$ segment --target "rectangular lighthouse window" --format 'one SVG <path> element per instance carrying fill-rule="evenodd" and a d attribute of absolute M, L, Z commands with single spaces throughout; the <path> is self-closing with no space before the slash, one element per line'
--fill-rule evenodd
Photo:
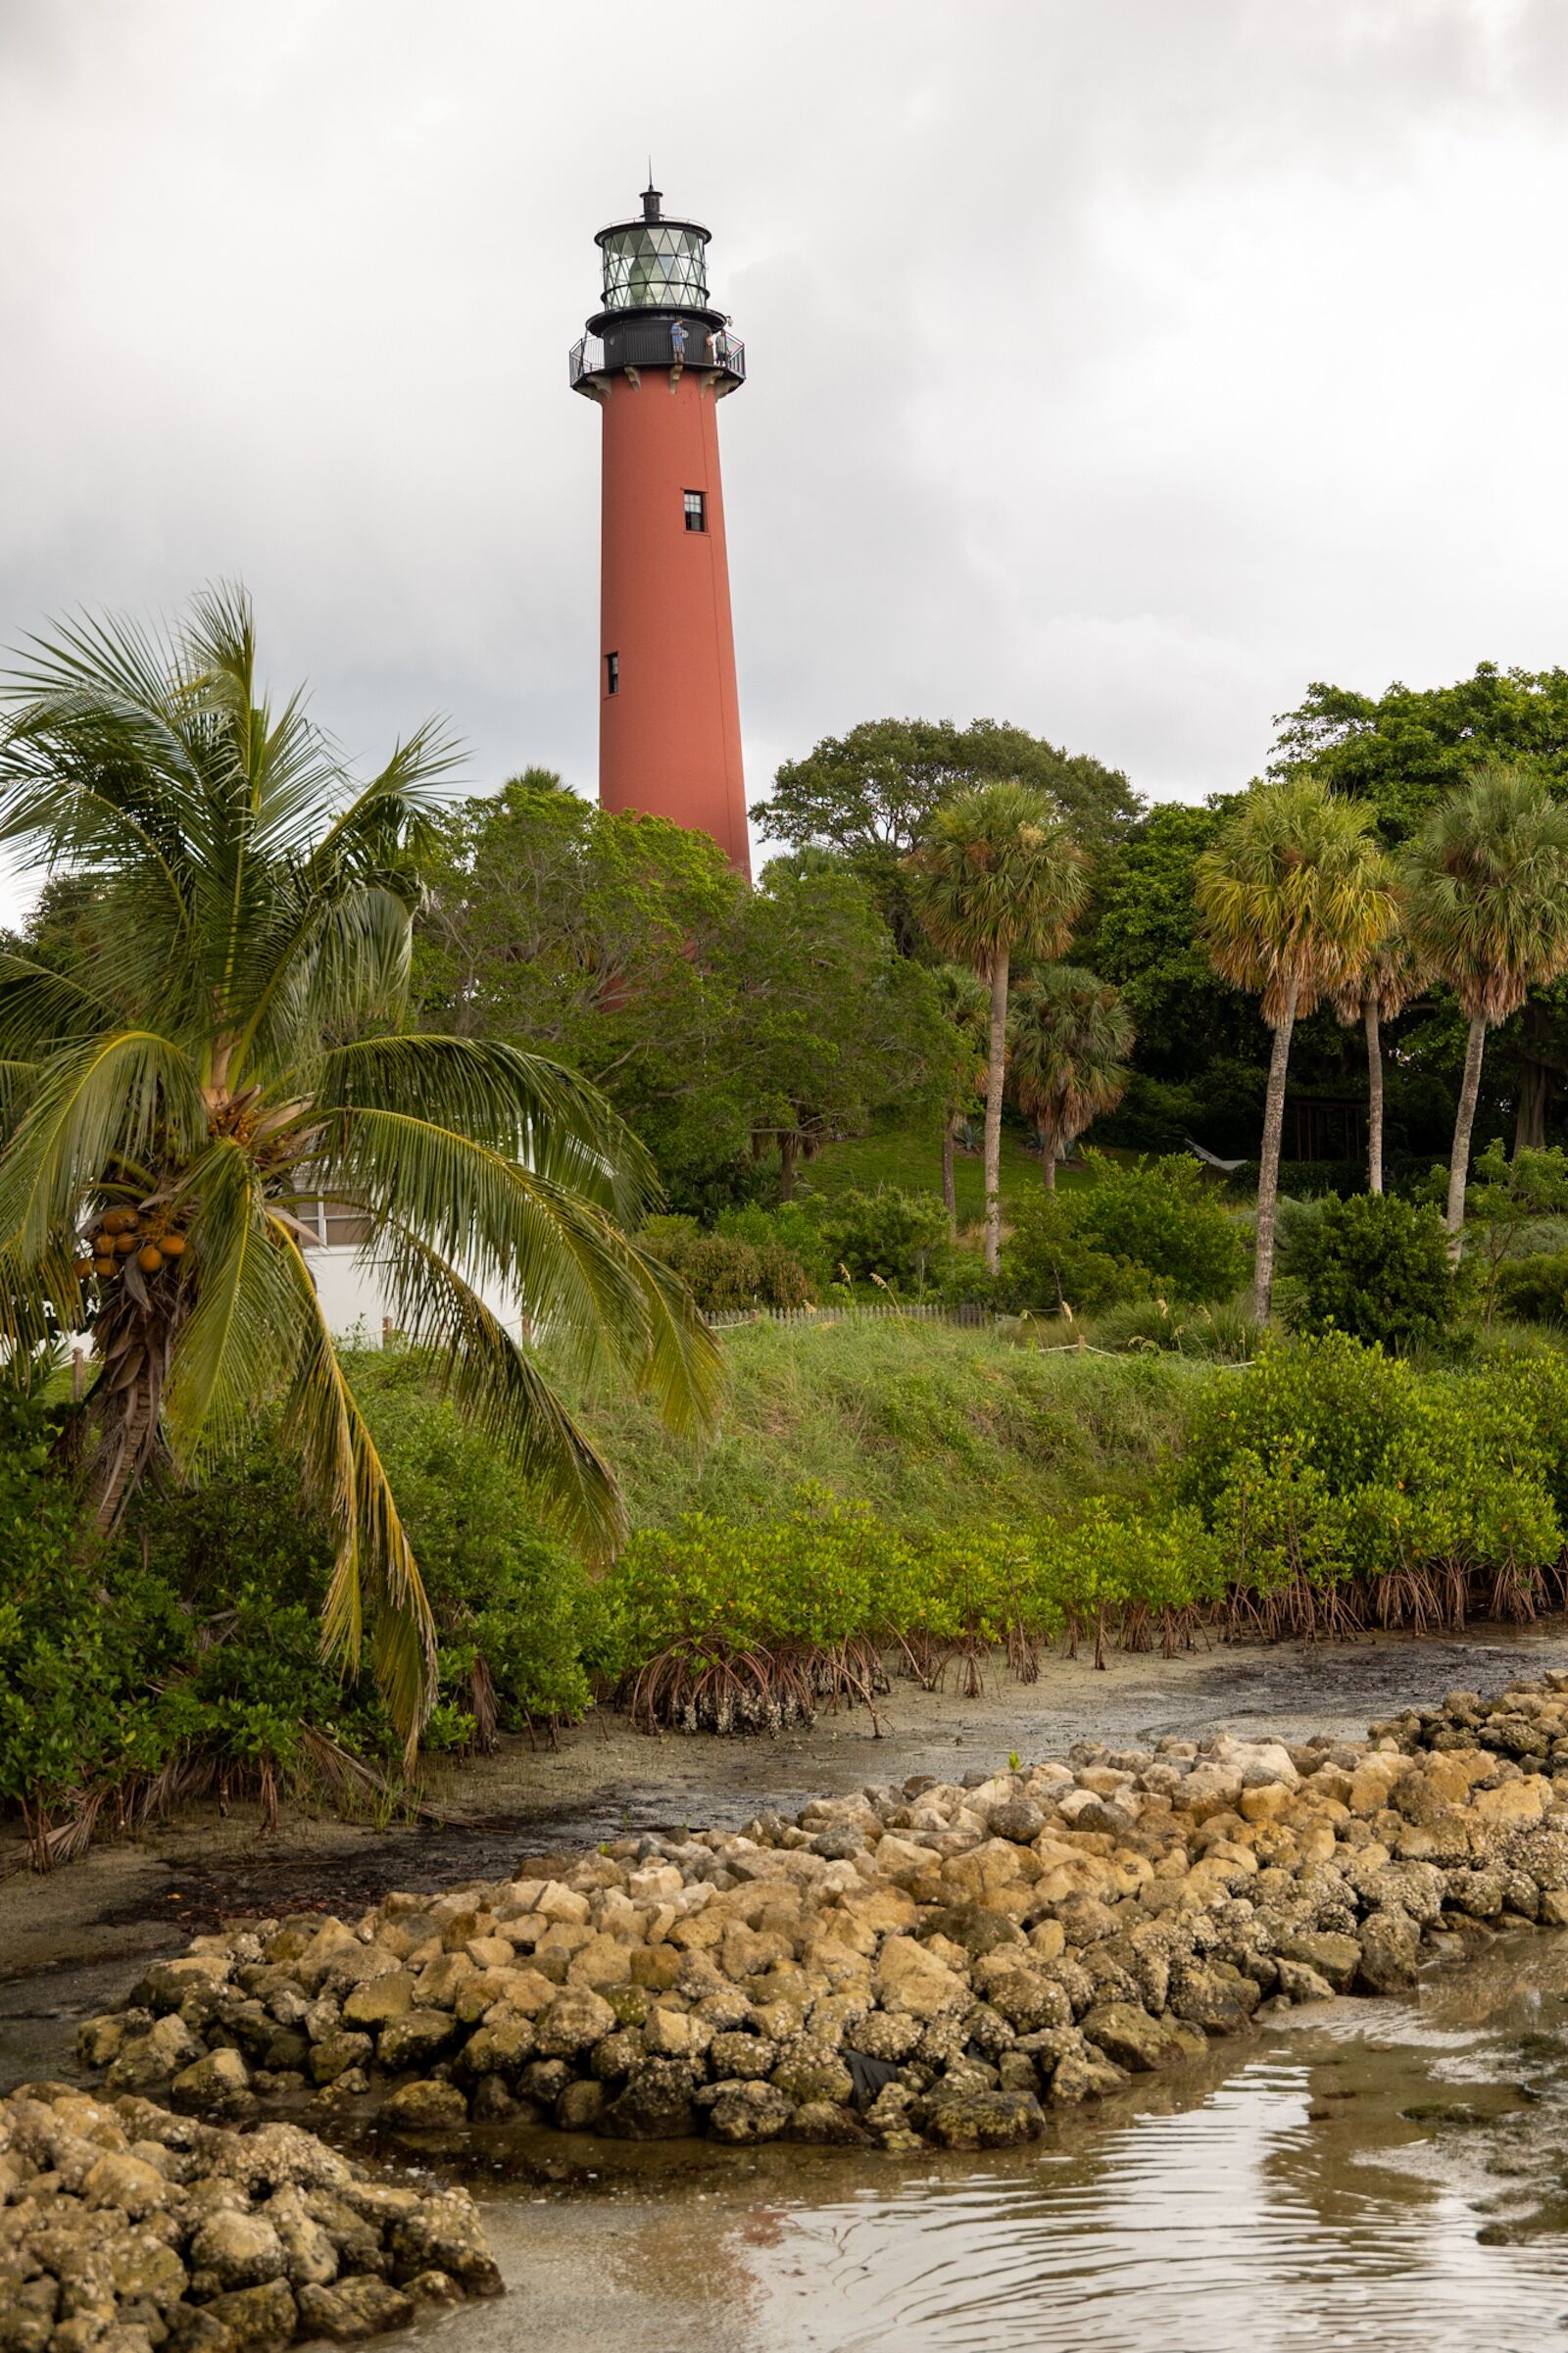
<path fill-rule="evenodd" d="M 701 491 L 685 491 L 684 496 L 684 510 L 685 527 L 688 532 L 706 532 L 706 494 Z"/>
<path fill-rule="evenodd" d="M 619 680 L 619 661 L 618 652 L 612 651 L 606 655 L 607 684 L 607 693 L 612 696 L 618 694 Z"/>

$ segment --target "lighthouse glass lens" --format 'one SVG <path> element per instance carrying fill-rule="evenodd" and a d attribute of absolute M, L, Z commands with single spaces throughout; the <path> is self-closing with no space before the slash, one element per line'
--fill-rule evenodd
<path fill-rule="evenodd" d="M 707 307 L 708 295 L 703 238 L 691 229 L 663 222 L 628 225 L 605 236 L 603 304 L 606 310 Z"/>

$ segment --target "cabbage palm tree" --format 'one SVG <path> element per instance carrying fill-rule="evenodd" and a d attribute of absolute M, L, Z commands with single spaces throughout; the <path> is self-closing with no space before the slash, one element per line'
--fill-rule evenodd
<path fill-rule="evenodd" d="M 1282 783 L 1254 786 L 1198 866 L 1196 892 L 1200 934 L 1216 971 L 1232 985 L 1260 993 L 1262 1016 L 1274 1031 L 1260 1154 L 1254 1271 L 1254 1312 L 1260 1322 L 1269 1314 L 1285 1086 L 1293 1026 L 1323 998 L 1348 987 L 1395 922 L 1396 905 L 1392 872 L 1373 833 L 1373 815 L 1365 806 L 1334 795 L 1309 773 Z"/>
<path fill-rule="evenodd" d="M 1092 1121 L 1120 1103 L 1130 1078 L 1128 1062 L 1136 1039 L 1133 1021 L 1119 991 L 1079 966 L 1047 964 L 1020 984 L 1013 997 L 1009 1052 L 1013 1092 L 1021 1108 L 1035 1120 L 1041 1140 L 1044 1180 L 1048 1189 L 1054 1189 L 1056 1164 Z"/>
<path fill-rule="evenodd" d="M 1452 1147 L 1446 1213 L 1450 1251 L 1457 1256 L 1461 1245 L 1470 1147 L 1487 1031 L 1520 1008 L 1531 986 L 1544 985 L 1568 969 L 1568 811 L 1537 775 L 1518 765 L 1494 760 L 1480 764 L 1461 789 L 1434 812 L 1404 858 L 1411 936 L 1434 975 L 1452 989 L 1468 1021 L 1468 1039 Z"/>
<path fill-rule="evenodd" d="M 308 1494 L 333 1526 L 338 1550 L 323 1611 L 322 1647 L 354 1671 L 366 1637 L 388 1709 L 411 1753 L 433 1696 L 434 1630 L 415 1556 L 316 1293 L 307 1244 L 318 1201 L 357 1215 L 407 1338 L 426 1349 L 455 1405 L 531 1478 L 542 1510 L 601 1553 L 617 1536 L 620 1504 L 611 1471 L 564 1405 L 532 1348 L 513 1339 L 483 1295 L 510 1299 L 570 1375 L 606 1372 L 650 1388 L 674 1425 L 702 1423 L 720 1388 L 713 1345 L 678 1283 L 624 1236 L 656 1192 L 652 1166 L 592 1088 L 572 1074 L 514 1047 L 398 1032 L 421 858 L 453 753 L 437 732 L 420 729 L 368 783 L 354 784 L 297 698 L 272 709 L 258 690 L 252 614 L 241 591 L 202 595 L 172 634 L 84 618 L 31 643 L 3 688 L 10 714 L 0 733 L 0 836 L 38 865 L 91 876 L 93 956 L 68 972 L 16 954 L 0 955 L 0 1069 L 9 1104 L 0 1167 L 0 1351 L 15 1357 L 53 1331 L 91 1327 L 95 1373 L 77 1428 L 92 1510 L 106 1532 L 155 1466 L 185 1481 L 243 1446 L 263 1405 L 279 1401 Z"/>
<path fill-rule="evenodd" d="M 1332 994 L 1335 1010 L 1344 1027 L 1359 1022 L 1364 1031 L 1368 1072 L 1368 1190 L 1374 1196 L 1384 1192 L 1384 1066 L 1381 1024 L 1396 1019 L 1426 986 L 1428 977 L 1422 960 L 1401 922 L 1375 949 L 1360 971 L 1350 976 Z"/>
<path fill-rule="evenodd" d="M 994 1272 L 999 1264 L 1001 1232 L 1000 1168 L 1009 968 L 1014 955 L 1048 959 L 1061 953 L 1087 890 L 1087 863 L 1050 798 L 1013 780 L 1002 780 L 963 791 L 934 813 L 923 841 L 906 861 L 916 915 L 939 952 L 969 964 L 988 984 L 991 999 L 985 1125 L 986 1264 Z"/>
<path fill-rule="evenodd" d="M 953 1036 L 953 1053 L 946 1076 L 943 1105 L 942 1191 L 952 1235 L 956 1238 L 956 1148 L 958 1129 L 986 1085 L 990 993 L 981 978 L 968 966 L 945 962 L 934 974 L 939 1006 Z"/>

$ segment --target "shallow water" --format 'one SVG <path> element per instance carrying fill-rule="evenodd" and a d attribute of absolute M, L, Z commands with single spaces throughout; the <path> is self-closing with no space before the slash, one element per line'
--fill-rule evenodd
<path fill-rule="evenodd" d="M 1177 2082 L 1149 2080 L 1032 2148 L 981 2160 L 931 2156 L 906 2161 L 776 2146 L 740 2154 L 694 2143 L 623 2152 L 552 2134 L 514 2153 L 564 2178 L 485 2191 L 487 2224 L 514 2293 L 504 2303 L 432 2321 L 422 2333 L 449 2353 L 494 2353 L 543 2343 L 566 2353 L 615 2344 L 640 2353 L 1314 2353 L 1376 2346 L 1388 2353 L 1529 2353 L 1568 2341 L 1568 2203 L 1557 2212 L 1568 2154 L 1568 1936 L 1524 1939 L 1429 1982 L 1411 2001 L 1328 2004 L 1215 2052 Z"/>

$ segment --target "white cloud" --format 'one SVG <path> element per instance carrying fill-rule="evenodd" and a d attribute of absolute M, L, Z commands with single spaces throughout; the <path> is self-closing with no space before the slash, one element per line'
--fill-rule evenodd
<path fill-rule="evenodd" d="M 710 222 L 714 288 L 749 343 L 751 383 L 722 413 L 739 657 L 752 790 L 820 735 L 892 711 L 1006 717 L 1126 765 L 1147 791 L 1189 795 L 1244 782 L 1266 755 L 1271 717 L 1320 675 L 1364 687 L 1456 676 L 1483 657 L 1544 665 L 1565 650 L 1559 407 L 1568 334 L 1556 298 L 1568 26 L 1550 0 L 1317 0 L 1306 10 L 1263 0 L 800 0 L 787 12 L 608 0 L 589 13 L 502 0 L 12 0 L 0 20 L 0 297 L 7 322 L 0 639 L 74 602 L 166 608 L 206 576 L 246 575 L 278 676 L 311 675 L 322 715 L 367 759 L 434 707 L 471 739 L 476 785 L 537 760 L 591 787 L 596 717 L 597 414 L 567 391 L 564 357 L 596 300 L 594 228 L 630 206 L 648 149 L 670 201 Z"/>

